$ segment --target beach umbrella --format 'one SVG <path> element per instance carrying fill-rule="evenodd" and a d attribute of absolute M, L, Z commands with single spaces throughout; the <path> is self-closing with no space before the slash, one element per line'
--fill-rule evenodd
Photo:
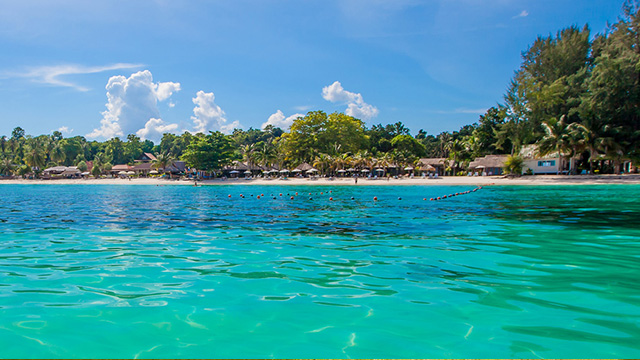
<path fill-rule="evenodd" d="M 128 173 L 125 171 L 122 171 L 118 172 L 118 175 L 125 175 Z"/>
<path fill-rule="evenodd" d="M 343 169 L 341 169 L 336 172 L 340 173 L 344 173 L 347 171 Z"/>
<path fill-rule="evenodd" d="M 292 172 L 297 173 L 302 171 L 302 170 L 295 168 L 297 169 L 292 170 Z"/>
<path fill-rule="evenodd" d="M 253 173 L 249 170 L 247 170 L 243 173 L 246 174 L 250 174 Z"/>
<path fill-rule="evenodd" d="M 310 173 L 317 172 L 318 170 L 314 168 L 312 168 L 310 169 L 305 172 Z"/>
<path fill-rule="evenodd" d="M 148 173 L 150 174 L 158 174 L 158 171 L 154 170 L 153 170 Z"/>
<path fill-rule="evenodd" d="M 91 174 L 88 172 L 82 172 L 81 175 L 83 176 L 87 176 Z"/>
<path fill-rule="evenodd" d="M 348 168 L 346 171 L 352 172 L 356 170 L 353 168 Z"/>
<path fill-rule="evenodd" d="M 237 174 L 240 172 L 236 170 L 233 170 L 229 172 L 232 174 Z"/>
<path fill-rule="evenodd" d="M 409 166 L 410 167 L 407 167 L 403 170 L 407 170 L 410 171 L 414 170 L 414 168 Z"/>
<path fill-rule="evenodd" d="M 370 172 L 370 170 L 368 169 L 363 169 L 360 171 L 364 173 L 365 172 Z"/>
<path fill-rule="evenodd" d="M 128 175 L 135 175 L 135 172 L 133 171 L 129 171 L 125 173 Z"/>
<path fill-rule="evenodd" d="M 384 169 L 380 168 L 378 168 L 377 167 L 376 172 L 384 172 Z"/>
<path fill-rule="evenodd" d="M 278 172 L 282 173 L 287 173 L 290 171 L 287 169 L 283 169 Z"/>

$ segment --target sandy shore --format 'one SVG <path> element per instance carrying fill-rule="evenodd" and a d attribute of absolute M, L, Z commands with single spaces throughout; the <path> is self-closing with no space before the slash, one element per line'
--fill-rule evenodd
<path fill-rule="evenodd" d="M 289 178 L 285 180 L 277 179 L 229 179 L 225 180 L 219 179 L 203 181 L 198 181 L 198 185 L 324 185 L 349 186 L 390 185 L 579 185 L 602 184 L 640 184 L 640 174 L 627 174 L 625 175 L 588 175 L 562 176 L 550 175 L 524 176 L 517 178 L 510 178 L 499 176 L 473 177 L 441 177 L 437 179 L 421 178 L 381 179 L 371 180 L 359 178 L 356 185 L 352 178 L 346 178 L 330 180 L 325 178 L 309 179 Z M 147 178 L 129 179 L 112 178 L 114 179 L 69 179 L 47 180 L 0 180 L 0 186 L 4 184 L 30 184 L 53 185 L 67 184 L 96 185 L 156 185 L 160 186 L 171 185 L 193 186 L 194 182 L 190 180 L 174 180 Z"/>

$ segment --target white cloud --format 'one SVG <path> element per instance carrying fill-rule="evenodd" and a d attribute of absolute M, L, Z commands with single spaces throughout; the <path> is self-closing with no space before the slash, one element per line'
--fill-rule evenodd
<path fill-rule="evenodd" d="M 63 134 L 70 134 L 74 131 L 73 129 L 69 129 L 67 126 L 63 126 L 56 130 Z"/>
<path fill-rule="evenodd" d="M 517 15 L 513 17 L 513 19 L 527 17 L 529 15 L 528 11 L 524 10 L 522 12 Z"/>
<path fill-rule="evenodd" d="M 27 72 L 16 72 L 4 74 L 5 76 L 12 77 L 21 77 L 30 79 L 36 82 L 47 84 L 55 86 L 70 87 L 80 91 L 88 91 L 89 89 L 83 86 L 67 81 L 60 78 L 69 75 L 79 75 L 99 73 L 107 71 L 137 68 L 143 66 L 140 64 L 116 63 L 116 64 L 101 66 L 92 66 L 94 67 L 73 64 L 69 65 L 44 66 L 27 68 Z"/>
<path fill-rule="evenodd" d="M 102 113 L 101 127 L 86 135 L 90 138 L 111 138 L 115 136 L 124 136 L 128 134 L 135 134 L 139 131 L 146 130 L 152 135 L 152 128 L 147 129 L 147 126 L 160 126 L 173 128 L 173 124 L 148 123 L 152 119 L 161 119 L 158 108 L 158 101 L 166 100 L 175 92 L 180 90 L 180 84 L 171 82 L 161 83 L 154 83 L 151 71 L 145 70 L 134 73 L 128 78 L 121 75 L 111 77 L 106 86 L 108 102 L 106 106 L 107 110 Z"/>
<path fill-rule="evenodd" d="M 169 82 L 165 82 L 163 83 L 158 83 L 156 88 L 156 92 L 158 100 L 159 101 L 163 101 L 167 99 L 175 92 L 181 91 L 180 90 L 180 83 Z M 170 105 L 171 107 L 171 102 Z"/>
<path fill-rule="evenodd" d="M 193 110 L 194 114 L 191 118 L 194 124 L 194 132 L 197 133 L 199 132 L 206 133 L 210 131 L 220 131 L 226 134 L 228 134 L 232 132 L 234 128 L 241 128 L 240 122 L 236 121 L 227 124 L 225 113 L 215 102 L 215 96 L 213 92 L 209 93 L 200 90 L 192 100 L 195 105 L 196 105 Z"/>
<path fill-rule="evenodd" d="M 154 118 L 150 118 L 147 122 L 144 127 L 136 132 L 137 137 L 138 136 L 143 140 L 151 140 L 156 142 L 159 141 L 164 133 L 168 133 L 175 132 L 178 128 L 178 124 L 164 124 L 163 120 Z"/>
<path fill-rule="evenodd" d="M 281 110 L 277 110 L 277 112 L 269 116 L 268 120 L 262 124 L 261 129 L 265 129 L 267 125 L 272 125 L 281 129 L 286 130 L 292 125 L 293 121 L 299 117 L 303 117 L 306 115 L 297 113 L 285 118 L 285 116 Z"/>
<path fill-rule="evenodd" d="M 361 94 L 359 93 L 354 93 L 344 90 L 344 89 L 339 81 L 335 81 L 334 83 L 323 88 L 322 93 L 323 98 L 328 101 L 348 104 L 345 114 L 364 120 L 369 120 L 378 115 L 378 110 L 375 106 L 365 103 Z"/>

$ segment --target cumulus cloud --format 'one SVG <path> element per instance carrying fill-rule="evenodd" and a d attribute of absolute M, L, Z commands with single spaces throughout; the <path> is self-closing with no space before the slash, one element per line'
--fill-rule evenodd
<path fill-rule="evenodd" d="M 134 73 L 128 78 L 121 75 L 111 77 L 106 86 L 108 103 L 106 104 L 107 110 L 102 113 L 103 117 L 100 126 L 86 136 L 90 138 L 111 138 L 117 136 L 123 136 L 127 134 L 136 134 L 140 131 L 151 136 L 155 130 L 165 128 L 177 129 L 177 125 L 160 123 L 160 116 L 157 102 L 166 100 L 175 92 L 180 91 L 180 84 L 171 82 L 159 83 L 154 83 L 151 71 L 145 70 Z M 145 139 L 156 140 L 158 139 L 145 136 Z"/>
<path fill-rule="evenodd" d="M 277 110 L 277 112 L 269 116 L 268 120 L 262 124 L 261 129 L 265 129 L 267 125 L 272 125 L 276 127 L 283 128 L 281 129 L 286 130 L 292 125 L 293 121 L 299 117 L 303 117 L 306 115 L 297 113 L 292 115 L 286 118 L 284 114 L 281 110 Z"/>
<path fill-rule="evenodd" d="M 213 92 L 207 93 L 201 90 L 197 93 L 195 98 L 192 99 L 193 103 L 196 105 L 193 110 L 194 114 L 191 118 L 194 125 L 194 132 L 197 133 L 199 132 L 206 133 L 210 131 L 220 131 L 226 134 L 230 134 L 234 128 L 241 128 L 239 121 L 228 123 L 225 113 L 215 102 L 215 96 Z"/>
<path fill-rule="evenodd" d="M 158 83 L 156 87 L 156 92 L 158 100 L 159 101 L 163 101 L 167 99 L 174 93 L 180 91 L 180 83 L 169 82 L 166 82 L 162 83 Z"/>
<path fill-rule="evenodd" d="M 178 124 L 166 124 L 160 119 L 152 118 L 148 120 L 144 127 L 136 132 L 137 136 L 144 140 L 147 139 L 154 141 L 161 139 L 164 133 L 168 133 L 175 132 L 178 128 Z"/>
<path fill-rule="evenodd" d="M 345 114 L 364 120 L 369 120 L 378 115 L 378 109 L 370 104 L 365 103 L 361 94 L 347 91 L 344 89 L 339 81 L 335 81 L 334 83 L 323 88 L 322 95 L 325 100 L 336 103 L 343 103 L 347 104 L 347 109 L 345 110 Z"/>
<path fill-rule="evenodd" d="M 63 126 L 56 130 L 63 134 L 70 134 L 74 131 L 73 129 L 69 129 L 67 126 Z"/>
<path fill-rule="evenodd" d="M 6 73 L 5 76 L 12 77 L 19 77 L 31 79 L 32 81 L 55 86 L 70 87 L 80 91 L 88 91 L 89 89 L 61 78 L 68 75 L 79 75 L 99 73 L 107 71 L 137 68 L 143 66 L 140 64 L 116 63 L 116 64 L 101 66 L 86 66 L 74 64 L 66 65 L 47 66 L 33 67 L 29 68 L 25 71 Z"/>

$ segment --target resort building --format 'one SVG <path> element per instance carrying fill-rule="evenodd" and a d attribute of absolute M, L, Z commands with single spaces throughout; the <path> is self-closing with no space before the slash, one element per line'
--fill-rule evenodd
<path fill-rule="evenodd" d="M 503 170 L 506 161 L 509 155 L 487 155 L 483 157 L 477 158 L 473 161 L 469 163 L 469 170 L 475 175 L 484 175 L 488 176 L 495 175 L 502 175 L 504 171 Z"/>
<path fill-rule="evenodd" d="M 444 175 L 447 168 L 451 166 L 449 159 L 445 158 L 421 158 L 418 162 L 418 166 L 421 170 L 423 169 L 440 175 Z"/>
<path fill-rule="evenodd" d="M 533 174 L 553 174 L 568 173 L 572 166 L 571 162 L 555 153 L 544 156 L 539 156 L 537 146 L 532 144 L 533 145 L 525 145 L 520 152 L 520 156 L 524 159 L 523 173 L 527 173 L 530 169 Z"/>

